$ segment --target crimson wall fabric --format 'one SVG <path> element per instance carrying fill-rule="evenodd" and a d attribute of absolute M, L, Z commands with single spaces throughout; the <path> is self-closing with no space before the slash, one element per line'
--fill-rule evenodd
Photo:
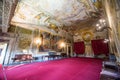
<path fill-rule="evenodd" d="M 106 54 L 106 56 L 109 52 L 108 43 L 106 43 L 105 44 L 104 39 L 100 39 L 98 40 L 93 40 L 91 41 L 94 54 Z"/>
<path fill-rule="evenodd" d="M 75 42 L 74 45 L 74 52 L 77 54 L 84 54 L 85 52 L 85 47 L 84 42 Z"/>

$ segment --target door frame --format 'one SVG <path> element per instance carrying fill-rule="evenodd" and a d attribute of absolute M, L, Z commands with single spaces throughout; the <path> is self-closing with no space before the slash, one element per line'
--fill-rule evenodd
<path fill-rule="evenodd" d="M 0 36 L 0 37 L 2 43 L 2 40 L 6 42 L 7 44 L 6 52 L 4 58 L 4 59 L 3 62 L 4 60 L 3 65 L 8 65 L 9 63 L 12 52 L 12 50 L 14 46 L 14 44 L 15 38 L 8 37 Z"/>

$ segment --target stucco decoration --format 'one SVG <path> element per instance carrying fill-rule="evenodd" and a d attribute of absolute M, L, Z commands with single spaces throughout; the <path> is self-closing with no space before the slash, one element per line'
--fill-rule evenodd
<path fill-rule="evenodd" d="M 2 19 L 2 30 L 3 32 L 7 32 L 7 30 L 9 22 L 10 13 L 11 7 L 10 1 L 4 0 L 3 3 L 4 5 L 3 6 Z"/>
<path fill-rule="evenodd" d="M 82 33 L 82 37 L 85 42 L 90 42 L 91 41 L 93 37 L 93 33 L 90 31 L 86 31 Z"/>
<path fill-rule="evenodd" d="M 84 20 L 89 17 L 88 16 L 87 14 L 89 13 L 90 6 L 88 4 L 85 0 L 20 0 L 20 1 L 17 6 L 14 16 L 12 19 L 12 22 L 25 23 L 33 24 L 37 25 L 41 25 L 48 26 L 52 24 L 56 25 L 57 26 L 62 26 L 64 25 L 69 26 L 76 22 L 77 21 Z"/>
<path fill-rule="evenodd" d="M 18 1 L 19 0 L 2 0 L 3 5 L 2 6 L 2 32 L 7 32 L 8 30 L 11 19 L 11 18 L 13 15 L 16 5 Z"/>

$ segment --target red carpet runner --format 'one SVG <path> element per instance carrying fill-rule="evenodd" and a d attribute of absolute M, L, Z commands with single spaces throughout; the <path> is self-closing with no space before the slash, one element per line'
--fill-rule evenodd
<path fill-rule="evenodd" d="M 98 59 L 84 58 L 70 58 L 66 59 L 59 60 L 44 62 L 40 62 L 28 64 L 24 64 L 10 67 L 6 68 L 6 70 L 7 80 L 100 80 L 99 77 L 100 79 L 100 74 L 102 66 L 102 60 Z"/>
<path fill-rule="evenodd" d="M 0 64 L 0 80 L 4 80 L 4 76 L 3 71 L 2 64 Z"/>

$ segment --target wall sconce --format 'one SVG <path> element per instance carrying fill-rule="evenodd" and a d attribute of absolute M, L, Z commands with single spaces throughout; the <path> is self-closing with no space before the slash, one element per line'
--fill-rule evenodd
<path fill-rule="evenodd" d="M 34 43 L 35 41 L 35 44 L 39 46 L 40 44 L 41 46 L 42 42 L 41 38 L 35 38 Z"/>
<path fill-rule="evenodd" d="M 65 42 L 61 42 L 60 45 L 61 48 L 64 48 L 66 46 Z"/>

